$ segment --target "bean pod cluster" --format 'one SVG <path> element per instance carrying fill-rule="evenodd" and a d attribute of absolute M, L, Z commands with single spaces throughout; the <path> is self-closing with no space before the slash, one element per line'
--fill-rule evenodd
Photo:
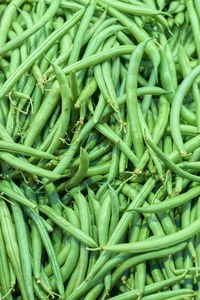
<path fill-rule="evenodd" d="M 57 299 L 76 300 L 133 300 L 200 299 L 200 88 L 200 0 L 192 0 L 1 0 L 0 5 L 0 235 L 0 299 L 11 300 Z"/>

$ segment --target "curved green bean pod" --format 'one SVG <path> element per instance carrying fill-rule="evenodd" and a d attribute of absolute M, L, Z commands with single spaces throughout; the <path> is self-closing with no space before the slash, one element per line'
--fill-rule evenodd
<path fill-rule="evenodd" d="M 94 54 L 79 61 L 64 68 L 63 69 L 63 70 L 65 74 L 69 74 L 72 70 L 76 71 L 80 71 L 81 70 L 100 63 L 111 58 L 125 54 L 131 54 L 135 48 L 135 46 L 129 46 L 131 45 L 127 46 L 120 46 L 114 47 L 110 49 L 103 51 L 100 52 L 96 54 Z M 52 81 L 57 77 L 53 76 L 52 76 L 48 79 Z"/>
<path fill-rule="evenodd" d="M 151 295 L 156 292 L 163 289 L 168 286 L 181 280 L 184 279 L 185 275 L 183 271 L 181 274 L 182 275 L 172 278 L 171 278 L 158 282 L 145 286 L 143 296 L 151 294 Z M 139 295 L 139 291 L 138 290 L 134 290 L 126 293 L 124 293 L 121 295 L 116 296 L 109 298 L 112 300 L 128 300 L 137 299 Z"/>
<path fill-rule="evenodd" d="M 200 228 L 200 219 L 198 219 L 195 221 L 190 225 L 186 228 L 174 233 L 168 235 L 163 237 L 154 237 L 144 241 L 132 243 L 127 244 L 127 243 L 115 245 L 108 245 L 97 249 L 103 249 L 103 250 L 112 252 L 117 253 L 134 253 L 147 252 L 155 250 L 163 249 L 163 248 L 172 246 L 185 241 L 192 237 L 199 232 Z"/>
<path fill-rule="evenodd" d="M 78 185 L 87 175 L 88 170 L 89 166 L 89 158 L 87 153 L 85 149 L 81 148 L 80 151 L 80 162 L 78 170 L 74 176 L 63 184 L 62 188 L 70 189 Z"/>
<path fill-rule="evenodd" d="M 135 16 L 153 16 L 161 14 L 166 14 L 165 12 L 150 8 L 143 3 L 141 1 L 141 6 L 117 1 L 112 1 L 111 6 L 123 12 L 129 13 L 134 15 Z M 110 4 L 109 0 L 105 0 L 101 1 L 101 3 L 102 5 L 102 2 L 108 5 L 109 4 L 110 6 Z"/>
<path fill-rule="evenodd" d="M 95 92 L 97 88 L 97 83 L 95 78 L 92 78 L 86 86 L 82 91 L 77 100 L 75 104 L 75 108 L 78 109 L 79 109 L 81 104 L 87 101 Z"/>
<path fill-rule="evenodd" d="M 180 119 L 180 113 L 181 107 L 185 94 L 187 93 L 195 79 L 199 76 L 200 72 L 200 66 L 197 66 L 197 67 L 193 69 L 191 73 L 185 78 L 179 86 L 177 91 L 174 97 L 171 108 L 170 121 L 170 125 L 172 129 L 173 127 L 172 135 L 174 142 L 182 155 L 186 155 L 186 150 L 184 145 L 183 142 L 180 130 L 180 125 L 179 127 Z"/>
<path fill-rule="evenodd" d="M 31 163 L 28 162 L 24 160 L 20 159 L 9 153 L 4 152 L 0 152 L 0 159 L 4 161 L 10 165 L 15 168 L 17 168 L 29 173 L 46 178 L 53 180 L 57 180 L 64 176 L 62 176 L 52 171 L 49 171 L 31 164 Z"/>
<path fill-rule="evenodd" d="M 198 185 L 196 185 L 184 193 L 177 195 L 179 196 L 172 197 L 161 202 L 156 204 L 151 204 L 150 206 L 146 207 L 147 206 L 143 207 L 133 209 L 133 210 L 146 213 L 159 213 L 179 206 L 190 200 L 191 200 L 199 195 L 200 195 L 200 186 Z"/>
<path fill-rule="evenodd" d="M 147 296 L 143 297 L 144 300 L 151 300 L 152 298 L 152 297 L 156 300 L 174 299 L 178 299 L 176 300 L 182 299 L 186 299 L 184 298 L 188 296 L 190 297 L 194 295 L 194 291 L 191 289 L 179 289 L 181 290 L 167 291 L 163 292 Z"/>
<path fill-rule="evenodd" d="M 86 234 L 81 230 L 72 225 L 64 218 L 57 213 L 51 208 L 45 205 L 39 205 L 38 207 L 40 211 L 51 219 L 52 219 L 52 221 L 64 230 L 69 234 L 73 236 L 87 246 L 96 247 L 97 245 L 93 239 Z"/>
<path fill-rule="evenodd" d="M 178 164 L 179 167 L 182 168 L 189 169 L 193 170 L 198 171 L 200 170 L 200 162 L 198 161 L 196 162 L 183 162 Z"/>
<path fill-rule="evenodd" d="M 55 157 L 54 155 L 45 152 L 34 148 L 19 144 L 20 143 L 11 142 L 11 140 L 9 141 L 0 141 L 0 150 L 3 150 L 7 152 L 15 153 L 23 155 L 30 156 L 38 157 L 46 159 L 54 159 Z"/>

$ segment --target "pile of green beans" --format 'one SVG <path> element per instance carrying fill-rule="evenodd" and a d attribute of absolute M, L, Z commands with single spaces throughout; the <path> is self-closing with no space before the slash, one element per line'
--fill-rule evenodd
<path fill-rule="evenodd" d="M 0 5 L 0 235 L 0 299 L 11 300 L 57 299 L 70 300 L 144 300 L 179 299 L 200 300 L 200 0 L 1 0 Z"/>

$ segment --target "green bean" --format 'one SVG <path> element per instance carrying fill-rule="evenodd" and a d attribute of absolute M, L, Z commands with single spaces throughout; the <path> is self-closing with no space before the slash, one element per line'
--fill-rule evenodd
<path fill-rule="evenodd" d="M 166 46 L 162 47 L 161 46 L 160 54 L 161 52 L 161 57 L 160 72 L 161 82 L 162 86 L 165 90 L 166 86 L 168 90 L 172 92 L 168 94 L 167 93 L 167 97 L 170 102 L 171 103 L 172 103 L 174 94 L 175 93 L 175 89 L 173 79 L 171 75 L 171 73 L 169 67 L 169 62 L 167 58 L 166 50 Z"/>
<path fill-rule="evenodd" d="M 21 62 L 24 62 L 26 59 L 28 55 L 28 51 L 27 44 L 24 44 L 20 46 L 20 50 Z M 12 26 L 16 33 L 16 34 L 21 35 L 23 33 L 23 29 L 22 28 L 17 22 L 13 22 Z"/>
<path fill-rule="evenodd" d="M 89 97 L 91 97 L 95 92 L 97 88 L 97 84 L 95 78 L 92 78 L 90 81 L 82 91 L 75 104 L 75 108 L 80 108 L 80 105 L 89 99 Z"/>
<path fill-rule="evenodd" d="M 198 58 L 199 61 L 200 59 L 200 38 L 199 40 L 200 28 L 199 23 L 198 16 L 195 10 L 194 6 L 193 1 L 188 1 L 186 4 L 186 9 L 187 7 L 188 14 L 192 29 L 194 40 L 195 45 Z"/>
<path fill-rule="evenodd" d="M 111 215 L 111 205 L 110 201 L 111 201 L 109 196 L 107 197 L 106 197 L 101 206 L 100 213 L 99 211 L 98 224 L 97 222 L 98 229 L 99 243 L 102 244 L 106 244 L 108 240 L 109 230 L 109 226 Z"/>
<path fill-rule="evenodd" d="M 14 286 L 12 282 L 12 285 L 10 281 L 9 266 L 8 259 L 6 254 L 5 243 L 3 239 L 2 230 L 0 227 L 0 240 L 1 244 L 0 251 L 0 280 L 2 293 L 5 295 L 10 289 L 10 285 L 13 286 Z M 6 298 L 9 300 L 11 300 L 13 299 L 12 295 L 10 295 Z"/>
<path fill-rule="evenodd" d="M 164 280 L 164 276 L 159 264 L 159 263 L 156 259 L 152 259 L 150 260 L 149 260 L 148 264 L 150 268 L 151 274 L 152 278 L 153 276 L 153 281 L 155 282 L 159 282 Z"/>
<path fill-rule="evenodd" d="M 159 104 L 158 109 L 159 111 L 158 118 L 153 129 L 152 136 L 153 139 L 156 143 L 157 144 L 164 133 L 168 120 L 170 112 L 170 109 L 169 104 L 165 96 L 161 96 L 159 100 Z"/>
<path fill-rule="evenodd" d="M 165 164 L 169 169 L 173 171 L 180 176 L 184 178 L 198 182 L 200 181 L 198 176 L 191 174 L 190 173 L 183 170 L 179 167 L 163 153 L 153 142 L 146 138 L 145 139 L 146 142 L 151 148 Z"/>
<path fill-rule="evenodd" d="M 12 24 L 12 19 L 16 12 L 18 7 L 19 7 L 26 1 L 22 0 L 14 0 L 10 2 L 8 6 L 7 6 L 1 19 L 1 23 L 0 36 L 1 36 L 0 40 L 0 44 L 1 46 L 5 43 L 7 39 L 7 35 L 10 28 L 11 22 Z"/>
<path fill-rule="evenodd" d="M 118 196 L 116 192 L 113 188 L 113 187 L 109 185 L 109 190 L 111 202 L 111 209 L 112 213 L 110 223 L 109 233 L 109 237 L 111 236 L 115 228 L 116 227 L 119 220 L 119 205 Z"/>
<path fill-rule="evenodd" d="M 106 251 L 112 251 L 116 253 L 119 252 L 127 252 L 125 253 L 132 252 L 130 253 L 147 252 L 153 250 L 157 250 L 162 249 L 167 246 L 172 246 L 187 240 L 188 239 L 192 237 L 199 232 L 199 219 L 198 219 L 195 221 L 190 225 L 188 227 L 177 232 L 163 237 L 156 237 L 149 240 L 150 241 L 147 240 L 143 242 L 137 242 L 130 244 L 123 244 L 119 245 L 107 246 L 101 247 Z"/>
<path fill-rule="evenodd" d="M 59 127 L 50 146 L 47 151 L 51 153 L 55 153 L 53 152 L 59 147 L 61 143 L 60 139 L 62 139 L 63 138 L 68 127 L 70 116 L 70 90 L 68 84 L 67 86 L 67 81 L 66 77 L 59 66 L 52 64 L 54 69 L 60 86 L 60 90 L 62 99 L 61 118 L 60 122 Z"/>
<path fill-rule="evenodd" d="M 179 48 L 178 57 L 179 63 L 181 67 L 184 78 L 189 75 L 192 70 L 190 65 L 189 60 L 185 52 L 185 51 L 184 47 L 180 45 Z M 200 108 L 200 97 L 198 88 L 197 83 L 194 83 L 192 87 L 192 91 L 195 102 L 196 114 L 196 122 L 197 130 L 199 131 L 200 126 L 199 122 Z M 180 54 L 181 52 L 181 56 Z"/>
<path fill-rule="evenodd" d="M 183 163 L 179 163 L 178 166 L 182 168 L 186 168 L 186 169 L 198 171 L 200 166 L 199 162 L 181 162 Z"/>
<path fill-rule="evenodd" d="M 42 253 L 42 241 L 39 233 L 35 224 L 36 223 L 32 223 L 31 226 L 32 247 L 33 267 L 33 273 L 36 280 L 40 280 L 41 261 Z"/>
<path fill-rule="evenodd" d="M 74 198 L 78 206 L 80 216 L 81 230 L 85 233 L 89 235 L 90 233 L 90 225 L 91 227 L 90 220 L 89 211 L 87 202 L 84 196 L 78 190 L 78 193 L 74 194 Z M 73 290 L 75 290 L 82 282 L 84 280 L 88 265 L 89 255 L 89 254 L 86 248 L 85 244 L 81 244 L 80 247 L 79 265 L 78 270 L 78 274 L 74 283 Z"/>
<path fill-rule="evenodd" d="M 180 110 L 183 99 L 185 95 L 189 89 L 191 85 L 198 75 L 199 75 L 200 69 L 199 67 L 196 67 L 182 82 L 179 87 L 174 97 L 174 98 L 171 109 L 170 121 L 170 125 L 173 130 L 172 135 L 174 142 L 177 146 L 181 154 L 181 155 L 185 155 L 186 151 L 184 146 L 183 143 L 180 131 L 179 123 L 180 121 Z"/>
<path fill-rule="evenodd" d="M 1 193 L 2 193 L 18 202 L 24 205 L 26 205 L 33 208 L 34 210 L 36 207 L 36 205 L 30 201 L 24 196 L 17 194 L 15 192 L 11 187 L 7 186 L 7 181 L 2 180 L 0 184 L 0 189 Z"/>
<path fill-rule="evenodd" d="M 22 270 L 20 258 L 19 250 L 16 238 L 14 226 L 13 225 L 11 216 L 8 208 L 6 204 L 2 199 L 0 202 L 1 209 L 0 212 L 0 218 L 2 231 L 5 242 L 6 250 L 8 256 L 11 262 L 13 268 L 16 275 L 17 279 L 23 299 L 29 299 L 26 291 L 24 288 L 25 284 L 23 275 Z"/>
<path fill-rule="evenodd" d="M 164 177 L 162 167 L 159 160 L 158 159 L 155 155 L 151 148 L 150 150 L 150 154 L 153 161 L 155 165 L 155 168 L 159 175 L 162 182 L 164 179 Z M 140 107 L 138 107 L 139 117 L 139 118 L 141 125 L 143 133 L 144 135 L 146 132 L 147 136 L 151 137 L 150 136 L 150 133 L 147 126 L 142 114 Z M 155 172 L 154 168 L 151 167 L 151 164 L 150 166 L 150 172 Z M 147 157 L 148 155 L 148 153 L 145 153 L 143 157 L 144 159 L 145 155 Z M 160 137 L 160 134 L 159 134 L 155 137 L 158 138 Z M 163 134 L 163 132 L 161 129 L 159 133 Z M 164 126 L 166 126 L 166 124 L 167 123 L 163 122 Z M 147 158 L 145 158 L 145 163 L 146 161 Z M 168 117 L 168 114 L 165 115 Z M 138 167 L 139 169 L 139 166 Z"/>
<path fill-rule="evenodd" d="M 19 49 L 15 49 L 12 53 L 11 55 L 10 62 L 9 72 L 9 76 L 14 72 L 15 72 L 18 67 L 19 67 L 20 63 L 20 53 Z M 10 31 L 9 34 L 11 39 L 17 35 L 12 31 Z"/>
<path fill-rule="evenodd" d="M 114 37 L 111 35 L 113 35 L 117 32 L 124 29 L 123 28 L 121 25 L 112 25 L 110 26 L 109 26 L 97 34 L 98 33 L 94 34 L 94 35 L 88 44 L 88 45 L 84 54 L 83 58 L 86 58 L 90 56 L 95 53 L 99 46 L 101 46 L 102 42 L 104 42 L 106 39 L 107 38 L 111 37 L 111 41 L 113 41 Z"/>
<path fill-rule="evenodd" d="M 86 300 L 93 300 L 97 299 L 97 298 L 100 294 L 103 289 L 104 286 L 103 281 L 100 281 L 93 289 L 92 288 L 85 297 Z"/>
<path fill-rule="evenodd" d="M 141 263 L 136 266 L 136 271 L 135 286 L 139 291 L 140 295 L 143 295 L 144 293 L 145 286 L 146 272 L 147 267 L 146 262 L 142 263 Z M 149 233 L 148 227 L 144 225 L 147 225 L 145 221 L 146 220 L 144 220 L 141 228 L 139 237 L 139 241 L 145 240 L 148 237 Z"/>
<path fill-rule="evenodd" d="M 71 225 L 70 223 L 57 213 L 51 208 L 45 205 L 38 205 L 39 209 L 42 213 L 46 215 L 53 220 L 55 224 L 56 224 L 62 228 L 68 233 L 75 237 L 75 238 L 83 243 L 88 246 L 96 247 L 96 244 L 91 237 L 90 237 L 82 231 L 79 229 Z"/>
<path fill-rule="evenodd" d="M 184 254 L 184 267 L 188 268 L 193 266 L 193 262 L 195 262 L 196 265 L 197 259 L 197 258 L 193 243 L 192 239 L 188 240 L 188 241 L 186 250 Z M 191 201 L 186 202 L 188 203 L 183 204 L 183 210 L 181 218 L 181 221 L 183 228 L 187 228 L 187 226 L 189 226 L 191 222 L 190 221 L 190 215 L 191 205 Z M 189 274 L 187 274 L 184 286 L 184 288 L 191 288 L 193 287 L 192 280 L 192 276 Z"/>
<path fill-rule="evenodd" d="M 52 155 L 44 152 L 37 149 L 32 148 L 27 146 L 21 145 L 12 141 L 9 135 L 7 135 L 6 138 L 6 139 L 10 141 L 0 141 L 0 148 L 1 150 L 5 150 L 8 152 L 20 154 L 28 156 L 32 156 L 37 157 L 48 159 L 53 159 L 56 157 Z M 6 131 L 5 131 L 1 133 L 6 134 L 8 133 Z M 2 127 L 1 127 L 2 129 L 4 128 Z"/>
<path fill-rule="evenodd" d="M 71 94 L 71 98 L 72 104 L 76 103 L 76 102 L 78 98 L 80 93 L 79 88 L 78 82 L 77 80 L 77 76 L 76 72 L 72 70 L 70 73 L 70 84 Z M 73 113 L 77 115 L 77 112 L 73 111 L 75 112 Z M 78 116 L 76 116 L 76 119 L 78 119 Z M 75 123 L 75 121 L 72 121 L 72 123 Z M 74 107 L 71 108 L 74 110 Z M 75 118 L 74 116 L 73 118 Z"/>
<path fill-rule="evenodd" d="M 31 173 L 37 176 L 40 176 L 54 180 L 59 179 L 63 176 L 57 174 L 57 173 L 43 169 L 33 165 L 26 161 L 18 158 L 9 153 L 4 152 L 0 152 L 0 157 L 1 159 L 9 164 L 10 164 L 15 168 L 16 168 L 20 169 L 29 173 Z"/>
<path fill-rule="evenodd" d="M 91 162 L 96 159 L 97 159 L 102 156 L 102 155 L 107 153 L 110 149 L 110 143 L 107 141 L 103 141 L 103 143 L 96 146 L 92 151 L 88 153 L 88 155 L 90 162 Z M 73 160 L 73 161 L 69 166 L 69 168 L 73 168 L 77 167 L 80 163 L 80 157 L 78 157 Z M 86 145 L 85 149 L 88 150 L 89 150 L 89 144 L 88 147 Z"/>
<path fill-rule="evenodd" d="M 199 4 L 197 0 L 194 0 L 194 5 L 199 18 L 200 20 L 199 6 Z"/>
<path fill-rule="evenodd" d="M 149 108 L 152 97 L 152 96 L 150 93 L 149 95 L 145 95 L 145 96 L 142 102 L 142 111 L 144 115 L 144 117 L 145 119 L 148 111 L 148 107 Z M 154 70 L 153 70 L 149 79 L 148 85 L 150 86 L 155 84 L 156 82 L 156 75 Z"/>
<path fill-rule="evenodd" d="M 0 295 L 22 300 L 21 287 L 24 286 L 24 297 L 43 299 L 47 296 L 70 299 L 105 299 L 115 297 L 139 299 L 146 297 L 184 298 L 180 291 L 187 291 L 184 297 L 199 298 L 197 291 L 200 284 L 197 274 L 199 259 L 199 235 L 198 200 L 200 193 L 198 182 L 200 138 L 198 134 L 198 96 L 193 87 L 199 84 L 198 48 L 192 40 L 193 32 L 191 17 L 185 4 L 151 0 L 93 1 L 84 0 L 68 1 L 30 0 L 19 5 L 20 0 L 11 0 L 18 3 L 8 17 L 8 29 L 2 30 L 5 39 L 1 49 L 14 43 L 10 50 L 4 53 L 0 61 L 0 96 L 2 100 L 0 107 L 0 151 L 2 178 L 0 185 L 1 201 L 6 204 L 14 226 L 19 253 L 22 282 L 20 287 L 18 278 L 8 255 L 8 273 L 1 281 L 5 289 L 0 288 Z M 52 7 L 52 15 L 36 32 L 35 29 Z M 173 271 L 190 269 L 178 281 Z M 19 240 L 19 227 L 21 223 L 23 236 Z M 33 30 L 32 34 L 25 40 L 24 35 Z M 169 7 L 174 11 L 172 17 L 167 11 Z M 14 44 L 17 39 L 22 40 L 22 44 Z M 168 258 L 169 253 L 173 255 L 172 260 Z M 26 239 L 26 247 L 21 247 Z M 22 212 L 17 220 L 18 211 Z M 154 281 L 157 285 L 151 288 Z"/>
<path fill-rule="evenodd" d="M 64 242 L 62 243 L 62 247 L 60 251 L 57 256 L 58 263 L 60 266 L 61 267 L 65 262 L 70 252 L 71 242 L 70 243 L 70 238 L 66 235 L 64 238 Z M 44 269 L 47 276 L 50 277 L 48 276 L 52 275 L 52 268 L 50 264 L 49 264 L 47 265 L 46 265 Z M 62 268 L 61 270 L 61 276 L 62 274 Z"/>
<path fill-rule="evenodd" d="M 78 185 L 85 177 L 87 175 L 89 164 L 89 158 L 87 152 L 86 153 L 85 149 L 81 148 L 80 153 L 80 164 L 78 170 L 74 176 L 63 184 L 63 187 L 69 189 L 73 188 L 73 187 Z"/>
<path fill-rule="evenodd" d="M 146 295 L 151 294 L 160 290 L 163 289 L 169 285 L 181 280 L 182 279 L 184 278 L 185 274 L 182 274 L 185 272 L 182 272 L 181 275 L 174 278 L 167 279 L 159 282 L 157 283 L 153 283 L 149 285 L 145 286 L 144 292 L 143 295 Z M 138 290 L 135 290 L 124 293 L 121 295 L 115 296 L 109 299 L 116 300 L 128 300 L 137 299 L 138 295 L 139 295 Z"/>
<path fill-rule="evenodd" d="M 22 209 L 20 207 L 18 203 L 14 202 L 12 206 L 12 210 L 14 218 L 17 237 L 17 241 L 18 241 L 22 269 L 25 286 L 26 294 L 27 292 L 28 299 L 34 299 L 33 287 L 32 282 L 32 274 L 31 257 L 29 249 L 29 245 L 28 240 L 25 223 L 24 221 Z M 17 189 L 16 192 L 18 192 Z"/>
<path fill-rule="evenodd" d="M 122 152 L 120 153 L 119 164 L 119 174 L 120 174 L 125 171 L 125 170 L 127 167 L 128 163 L 128 159 L 124 152 Z M 130 125 L 129 121 L 127 119 L 128 123 L 127 121 L 126 132 L 124 134 L 123 138 L 123 142 L 127 144 L 129 148 L 131 148 L 132 142 L 131 136 Z"/>
<path fill-rule="evenodd" d="M 111 160 L 110 167 L 108 175 L 108 180 L 107 178 L 108 183 L 112 182 L 117 176 L 119 172 L 119 161 L 120 149 L 119 149 L 116 144 L 113 148 L 112 152 L 112 156 Z M 114 127 L 115 133 L 120 135 L 119 132 L 119 128 L 118 124 L 115 124 Z M 119 121 L 122 122 L 124 121 Z"/>
<path fill-rule="evenodd" d="M 152 16 L 160 14 L 162 14 L 164 13 L 155 9 L 154 10 L 149 7 L 148 7 L 144 5 L 143 7 L 141 3 L 141 6 L 140 6 L 132 4 L 127 4 L 122 2 L 120 3 L 116 2 L 118 1 L 113 1 L 112 3 L 112 7 L 114 7 L 119 10 L 121 11 L 130 13 L 137 16 Z M 107 0 L 103 0 L 104 3 L 109 4 L 109 1 Z"/>
<path fill-rule="evenodd" d="M 94 12 L 96 5 L 96 0 L 92 0 L 86 8 L 85 11 L 84 15 L 82 17 L 81 23 L 78 31 L 77 32 L 72 49 L 69 60 L 69 64 L 72 64 L 78 60 L 79 55 L 81 48 L 83 39 L 86 32 L 91 18 L 94 13 Z"/>
<path fill-rule="evenodd" d="M 16 276 L 13 269 L 12 265 L 9 260 L 8 264 L 10 277 L 10 284 L 12 288 L 13 286 L 13 289 L 16 283 Z"/>
<path fill-rule="evenodd" d="M 114 110 L 118 116 L 120 122 L 122 122 L 121 118 L 118 104 L 117 99 L 114 83 L 112 76 L 111 63 L 110 61 L 106 61 L 102 63 L 102 73 L 105 84 L 105 85 L 107 88 L 109 98 L 106 97 L 106 94 L 104 97 L 106 98 L 107 102 Z M 111 48 L 116 41 L 116 35 L 113 35 L 106 41 L 103 47 L 103 51 L 105 51 L 107 49 Z"/>
<path fill-rule="evenodd" d="M 49 133 L 46 138 L 38 148 L 38 150 L 45 151 L 49 146 L 52 141 L 55 134 L 59 126 L 59 125 L 61 118 L 62 117 L 59 117 L 56 122 L 54 126 L 50 131 L 49 129 Z M 30 161 L 31 162 L 32 162 L 31 158 Z"/>
<path fill-rule="evenodd" d="M 44 299 L 49 296 L 41 289 L 39 285 L 36 281 L 35 278 L 33 281 L 34 291 L 36 295 L 39 299 Z"/>
<path fill-rule="evenodd" d="M 157 204 L 152 204 L 148 207 L 141 208 L 137 208 L 134 210 L 141 212 L 149 213 L 153 213 L 165 211 L 173 208 L 183 204 L 192 199 L 196 197 L 200 194 L 200 186 L 197 185 L 197 186 L 192 187 L 191 189 L 186 192 L 174 197 L 172 197 L 169 199 L 167 199 Z"/>
<path fill-rule="evenodd" d="M 25 145 L 30 146 L 33 144 L 34 140 L 34 139 L 44 126 L 47 120 L 55 108 L 58 103 L 60 94 L 60 91 L 58 82 L 56 81 L 52 86 L 51 88 L 53 89 L 53 93 L 51 93 L 49 92 L 45 99 L 40 107 L 40 108 L 35 117 L 32 121 L 30 126 L 29 131 L 24 142 Z M 44 115 L 45 112 L 45 117 Z M 37 123 L 37 128 L 36 126 Z"/>
<path fill-rule="evenodd" d="M 139 45 L 133 53 L 130 60 L 128 69 L 126 85 L 127 101 L 128 116 L 129 118 L 131 130 L 131 134 L 134 147 L 136 155 L 140 159 L 144 151 L 144 147 L 142 133 L 139 123 L 138 110 L 137 93 L 136 95 L 137 83 L 135 73 L 138 73 L 140 62 L 142 58 L 144 50 L 147 45 L 149 41 L 145 41 Z M 133 66 L 135 66 L 134 71 L 133 70 Z"/>
<path fill-rule="evenodd" d="M 99 213 L 100 209 L 100 205 L 96 198 L 96 196 L 92 190 L 88 187 L 88 193 L 89 203 L 91 203 L 92 208 L 94 212 L 95 222 L 97 225 L 98 223 Z"/>
<path fill-rule="evenodd" d="M 41 287 L 44 292 L 46 292 L 50 295 L 52 296 L 50 297 L 54 297 L 51 285 L 50 284 L 49 278 L 47 276 L 43 267 L 41 267 L 41 275 L 39 280 L 37 280 L 37 282 Z"/>

